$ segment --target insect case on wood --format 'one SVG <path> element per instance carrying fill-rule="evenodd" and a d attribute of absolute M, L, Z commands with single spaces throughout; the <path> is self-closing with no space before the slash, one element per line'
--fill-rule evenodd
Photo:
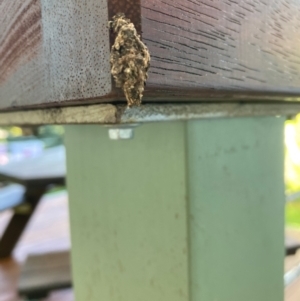
<path fill-rule="evenodd" d="M 117 87 L 122 88 L 127 100 L 129 107 L 141 104 L 145 84 L 148 75 L 147 73 L 150 63 L 150 55 L 148 50 L 144 43 L 140 40 L 140 36 L 138 35 L 134 25 L 130 20 L 126 18 L 124 14 L 120 13 L 115 15 L 109 23 L 109 27 L 116 35 L 115 41 L 111 49 L 110 64 L 111 62 L 111 73 L 115 81 Z"/>

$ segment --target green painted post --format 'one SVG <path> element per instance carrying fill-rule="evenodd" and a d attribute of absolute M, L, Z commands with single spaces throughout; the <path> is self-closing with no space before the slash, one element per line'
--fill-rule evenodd
<path fill-rule="evenodd" d="M 240 119 L 231 119 L 191 122 L 187 132 L 189 149 L 187 153 L 188 161 L 189 179 L 188 184 L 190 204 L 190 241 L 191 283 L 192 301 L 262 301 L 283 300 L 284 217 L 283 152 L 283 119 L 273 118 L 250 118 Z"/>
<path fill-rule="evenodd" d="M 145 124 L 136 129 L 134 140 L 110 141 L 105 127 L 97 126 L 66 126 L 66 135 L 68 182 L 72 239 L 72 258 L 76 301 L 167 301 L 283 301 L 283 230 L 284 208 L 283 165 L 283 118 L 259 118 L 223 119 Z"/>

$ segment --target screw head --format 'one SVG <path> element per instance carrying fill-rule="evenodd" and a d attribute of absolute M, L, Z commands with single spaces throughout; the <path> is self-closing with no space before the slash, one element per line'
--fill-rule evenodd
<path fill-rule="evenodd" d="M 132 139 L 134 135 L 133 128 L 111 128 L 108 130 L 109 138 L 112 140 L 119 140 Z"/>

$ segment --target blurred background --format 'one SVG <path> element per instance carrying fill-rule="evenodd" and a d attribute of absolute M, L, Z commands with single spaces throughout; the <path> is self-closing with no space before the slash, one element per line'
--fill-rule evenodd
<path fill-rule="evenodd" d="M 0 301 L 13 301 L 18 300 L 17 287 L 17 283 L 20 272 L 20 267 L 24 262 L 29 253 L 40 253 L 52 251 L 70 250 L 70 241 L 68 217 L 68 196 L 65 187 L 55 187 L 45 195 L 36 212 L 15 250 L 13 258 L 0 261 Z M 38 156 L 46 149 L 49 149 L 63 144 L 64 134 L 64 128 L 61 126 L 43 126 L 39 127 L 22 128 L 18 127 L 0 127 L 0 165 L 4 165 L 11 161 L 21 160 Z M 286 121 L 284 142 L 285 148 L 285 176 L 286 193 L 285 230 L 286 234 L 300 242 L 300 114 L 296 117 Z M 285 293 L 285 301 L 300 301 L 300 276 L 299 278 L 286 288 Z M 51 293 L 45 300 L 58 301 L 69 301 L 74 300 L 72 289 L 64 290 Z M 294 255 L 285 257 L 285 273 L 300 264 L 300 250 Z M 12 213 L 6 212 L 0 212 L 0 237 Z M 0 182 L 0 187 L 6 184 Z"/>
<path fill-rule="evenodd" d="M 300 114 L 294 118 L 286 121 L 285 128 L 285 133 L 284 137 L 285 141 L 285 173 L 286 199 L 285 222 L 285 230 L 286 234 L 300 241 Z M 287 287 L 285 293 L 285 301 L 293 301 L 300 300 L 300 281 L 298 276 L 298 279 Z M 293 256 L 287 256 L 285 259 L 285 273 L 292 269 L 300 263 L 300 253 L 299 251 Z"/>
<path fill-rule="evenodd" d="M 296 193 L 300 192 L 300 115 L 297 115 L 295 119 L 290 120 L 286 121 L 285 128 L 285 178 L 287 199 L 286 210 L 286 225 L 300 230 L 300 193 L 298 194 Z M 294 197 L 289 199 L 289 195 L 294 196 Z"/>

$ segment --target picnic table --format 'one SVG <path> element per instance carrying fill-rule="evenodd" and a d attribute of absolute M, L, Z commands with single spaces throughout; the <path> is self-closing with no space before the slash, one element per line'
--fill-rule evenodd
<path fill-rule="evenodd" d="M 12 251 L 33 214 L 35 209 L 42 197 L 51 185 L 64 185 L 65 183 L 66 170 L 65 161 L 65 153 L 64 146 L 58 146 L 45 150 L 40 156 L 28 158 L 21 160 L 12 161 L 5 165 L 0 166 L 0 181 L 15 183 L 19 184 L 18 186 L 14 185 L 14 186 L 11 185 L 6 188 L 8 194 L 11 190 L 11 195 L 7 195 L 10 197 L 2 196 L 3 204 L 0 206 L 13 207 L 13 202 L 19 205 L 22 203 L 28 205 L 26 212 L 16 209 L 4 233 L 0 239 L 0 258 L 10 256 Z M 15 194 L 13 198 L 11 197 Z"/>
<path fill-rule="evenodd" d="M 0 189 L 0 211 L 8 209 L 13 209 L 13 214 L 9 223 L 0 239 L 0 259 L 11 255 L 22 234 L 35 211 L 44 194 L 55 185 L 65 185 L 66 168 L 65 163 L 65 150 L 63 145 L 61 145 L 45 150 L 37 156 L 10 161 L 6 165 L 0 166 L 0 181 L 10 183 Z M 38 298 L 45 297 L 51 290 L 61 288 L 70 287 L 72 282 L 71 276 L 69 252 L 59 252 L 59 253 L 36 255 L 30 255 L 22 267 L 18 288 L 19 294 L 28 298 Z"/>

